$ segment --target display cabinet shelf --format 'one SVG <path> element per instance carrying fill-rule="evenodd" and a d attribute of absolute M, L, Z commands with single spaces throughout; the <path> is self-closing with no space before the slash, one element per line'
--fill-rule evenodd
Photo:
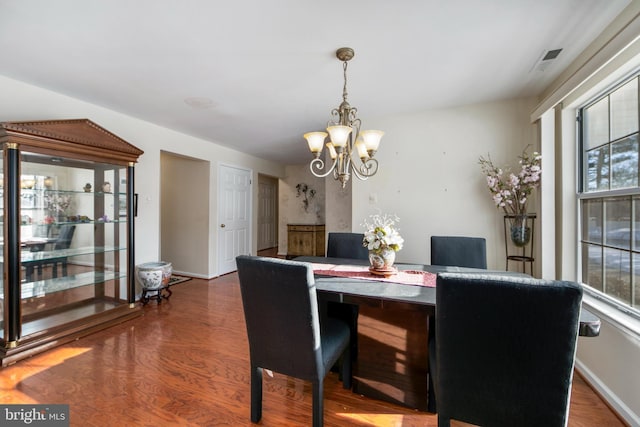
<path fill-rule="evenodd" d="M 126 246 L 117 247 L 115 246 L 91 246 L 89 247 L 82 247 L 57 250 L 32 252 L 30 251 L 21 251 L 21 261 L 23 265 L 29 262 L 40 262 L 53 261 L 57 259 L 83 255 L 89 255 L 117 251 L 126 250 Z"/>
<path fill-rule="evenodd" d="M 117 219 L 112 220 L 110 219 L 105 221 L 90 219 L 92 220 L 80 221 L 81 220 L 75 221 L 58 221 L 54 223 L 49 224 L 43 223 L 24 223 L 20 225 L 25 226 L 37 226 L 56 225 L 58 226 L 67 224 L 68 225 L 94 224 L 98 224 L 121 223 L 127 223 L 126 219 L 121 219 L 123 220 Z M 0 227 L 4 222 L 5 221 L 0 221 Z"/>
<path fill-rule="evenodd" d="M 21 289 L 21 299 L 35 298 L 42 297 L 58 292 L 66 291 L 72 289 L 87 286 L 103 283 L 108 281 L 126 277 L 126 274 L 109 271 L 97 272 L 92 271 L 56 278 L 41 280 L 22 284 Z M 4 292 L 0 289 L 0 299 L 4 299 Z"/>
<path fill-rule="evenodd" d="M 0 359 L 3 366 L 25 357 L 141 314 L 139 305 L 135 303 L 134 256 L 134 166 L 142 151 L 87 119 L 32 122 L 0 122 L 1 165 L 0 177 L 0 260 L 4 273 L 0 279 Z"/>
<path fill-rule="evenodd" d="M 52 189 L 44 189 L 32 188 L 28 189 L 22 188 L 21 190 L 22 194 L 80 194 L 88 196 L 95 195 L 101 196 L 102 195 L 113 195 L 115 192 L 93 191 L 78 190 Z"/>

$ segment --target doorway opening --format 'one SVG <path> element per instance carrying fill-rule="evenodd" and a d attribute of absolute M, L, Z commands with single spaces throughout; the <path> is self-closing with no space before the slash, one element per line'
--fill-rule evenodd
<path fill-rule="evenodd" d="M 278 246 L 278 203 L 279 199 L 278 192 L 278 179 L 264 175 L 258 175 L 258 198 L 257 221 L 258 232 L 257 241 L 257 249 L 259 254 L 268 253 L 273 253 L 277 254 Z"/>
<path fill-rule="evenodd" d="M 161 151 L 160 184 L 160 254 L 161 260 L 172 263 L 173 271 L 180 274 L 205 278 L 209 277 L 209 239 L 210 161 L 198 159 L 167 152 Z"/>

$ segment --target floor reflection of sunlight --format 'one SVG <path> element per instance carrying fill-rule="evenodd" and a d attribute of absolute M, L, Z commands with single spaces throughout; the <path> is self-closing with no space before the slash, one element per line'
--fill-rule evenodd
<path fill-rule="evenodd" d="M 394 414 L 388 413 L 389 414 L 371 413 L 337 413 L 336 415 L 351 421 L 356 425 L 369 425 L 379 427 L 404 427 L 412 425 L 420 425 L 418 424 L 411 424 L 411 415 Z M 424 420 L 421 420 L 421 425 L 424 425 Z M 413 420 L 418 422 L 418 417 Z"/>
<path fill-rule="evenodd" d="M 0 375 L 0 393 L 2 393 L 1 403 L 5 404 L 16 403 L 38 403 L 38 402 L 20 391 L 16 390 L 17 385 L 24 380 L 45 370 L 62 363 L 67 360 L 90 351 L 92 348 L 59 348 L 49 350 L 44 354 L 38 356 L 31 359 L 24 360 L 17 364 L 3 368 L 3 375 Z"/>

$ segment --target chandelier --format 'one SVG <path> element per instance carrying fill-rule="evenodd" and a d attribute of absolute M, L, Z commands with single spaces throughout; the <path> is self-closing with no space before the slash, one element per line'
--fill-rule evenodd
<path fill-rule="evenodd" d="M 352 172 L 359 180 L 364 180 L 376 174 L 378 167 L 378 162 L 374 157 L 384 132 L 379 130 L 360 130 L 361 121 L 357 116 L 357 109 L 349 104 L 347 100 L 347 71 L 348 61 L 352 59 L 354 55 L 353 49 L 346 47 L 336 50 L 336 57 L 343 62 L 344 81 L 343 92 L 343 100 L 339 107 L 331 111 L 332 119 L 327 122 L 327 132 L 311 132 L 304 134 L 314 158 L 310 163 L 310 171 L 317 177 L 326 177 L 333 172 L 334 179 L 339 180 L 344 188 L 349 180 Z M 326 143 L 332 163 L 325 172 L 325 161 L 320 157 L 325 143 L 325 138 L 329 135 L 331 140 Z M 353 154 L 357 154 L 358 160 L 354 162 Z"/>

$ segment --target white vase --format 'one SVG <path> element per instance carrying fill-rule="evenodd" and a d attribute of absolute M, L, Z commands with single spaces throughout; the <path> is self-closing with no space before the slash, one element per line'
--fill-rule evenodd
<path fill-rule="evenodd" d="M 396 252 L 391 249 L 387 248 L 385 249 L 375 251 L 371 250 L 369 252 L 369 259 L 371 267 L 376 270 L 391 270 L 395 261 Z"/>

